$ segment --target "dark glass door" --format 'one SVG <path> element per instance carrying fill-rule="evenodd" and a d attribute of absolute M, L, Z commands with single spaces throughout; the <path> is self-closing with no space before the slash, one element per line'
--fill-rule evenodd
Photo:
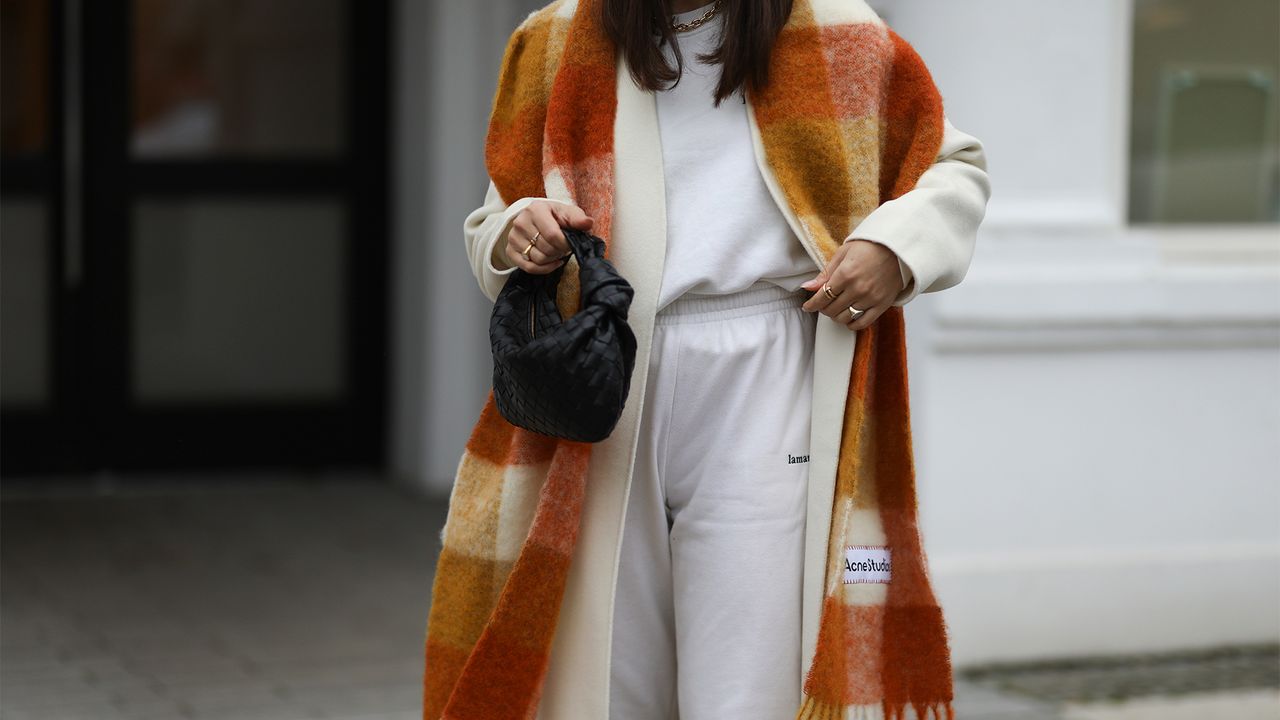
<path fill-rule="evenodd" d="M 384 432 L 387 271 L 387 22 L 385 2 L 345 0 L 3 0 L 5 52 L 2 321 L 3 459 L 5 473 L 247 466 L 379 466 Z"/>

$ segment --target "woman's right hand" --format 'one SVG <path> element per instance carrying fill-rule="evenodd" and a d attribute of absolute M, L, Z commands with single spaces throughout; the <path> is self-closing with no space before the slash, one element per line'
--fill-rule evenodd
<path fill-rule="evenodd" d="M 561 228 L 566 226 L 585 231 L 589 231 L 594 221 L 580 207 L 566 203 L 546 200 L 537 200 L 532 202 L 516 216 L 508 233 L 505 252 L 509 262 L 529 273 L 544 274 L 552 272 L 566 261 L 571 252 Z M 537 238 L 526 259 L 522 252 L 533 240 L 536 233 Z"/>

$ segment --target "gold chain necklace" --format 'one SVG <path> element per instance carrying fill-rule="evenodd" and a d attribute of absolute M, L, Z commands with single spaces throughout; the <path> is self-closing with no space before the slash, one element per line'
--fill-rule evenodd
<path fill-rule="evenodd" d="M 685 23 L 675 23 L 673 18 L 672 28 L 677 32 L 685 32 L 695 29 L 703 24 L 713 17 L 720 7 L 720 0 L 716 0 L 712 8 L 706 12 L 700 17 Z"/>

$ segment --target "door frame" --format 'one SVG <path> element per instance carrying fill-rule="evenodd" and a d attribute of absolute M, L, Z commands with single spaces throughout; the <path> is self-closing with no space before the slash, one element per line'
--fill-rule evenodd
<path fill-rule="evenodd" d="M 381 469 L 385 461 L 390 226 L 389 159 L 390 16 L 388 0 L 343 0 L 347 31 L 343 77 L 344 135 L 339 154 L 332 159 L 236 157 L 134 161 L 129 154 L 132 105 L 132 3 L 128 0 L 50 0 L 50 104 L 50 277 L 55 401 L 47 418 L 5 412 L 2 422 L 7 442 L 0 471 L 26 473 L 262 467 L 316 468 L 338 466 Z M 189 197 L 219 199 L 292 199 L 321 196 L 338 198 L 344 209 L 344 384 L 346 395 L 337 403 L 166 406 L 162 409 L 133 406 L 130 400 L 131 330 L 130 321 L 132 210 L 138 198 Z M 82 249 L 83 273 L 75 286 L 64 282 L 65 265 Z M 68 139 L 82 151 L 80 173 L 67 162 Z M 68 100 L 81 102 L 74 118 L 63 114 Z M 73 41 L 80 50 L 73 56 L 64 52 Z"/>

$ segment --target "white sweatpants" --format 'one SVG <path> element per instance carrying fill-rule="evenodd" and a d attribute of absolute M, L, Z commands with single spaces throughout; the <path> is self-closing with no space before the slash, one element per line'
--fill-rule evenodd
<path fill-rule="evenodd" d="M 613 623 L 610 720 L 777 720 L 793 717 L 801 699 L 801 597 L 812 381 L 813 334 L 818 315 L 799 308 L 811 292 L 792 292 L 762 281 L 742 291 L 723 295 L 682 295 L 657 314 L 634 473 L 624 529 Z"/>

